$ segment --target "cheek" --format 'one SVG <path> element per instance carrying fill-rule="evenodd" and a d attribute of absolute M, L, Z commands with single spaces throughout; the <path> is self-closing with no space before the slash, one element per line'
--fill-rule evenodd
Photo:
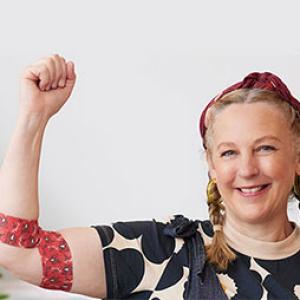
<path fill-rule="evenodd" d="M 223 185 L 232 183 L 235 179 L 236 175 L 236 167 L 232 164 L 228 163 L 226 164 L 219 164 L 215 171 L 216 173 L 216 181 Z"/>
<path fill-rule="evenodd" d="M 274 160 L 270 159 L 271 160 L 265 160 L 261 162 L 261 170 L 263 174 L 264 175 L 270 177 L 275 180 L 290 180 L 290 177 L 293 177 L 295 173 L 294 166 L 294 165 L 291 161 L 284 158 Z"/>

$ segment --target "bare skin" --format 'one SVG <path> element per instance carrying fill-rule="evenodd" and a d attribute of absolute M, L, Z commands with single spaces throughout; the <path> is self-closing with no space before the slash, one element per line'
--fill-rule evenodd
<path fill-rule="evenodd" d="M 76 76 L 73 62 L 66 62 L 64 58 L 58 55 L 54 55 L 49 57 L 42 59 L 25 69 L 21 78 L 20 104 L 18 117 L 14 131 L 0 170 L 0 212 L 16 217 L 27 219 L 38 219 L 39 213 L 38 178 L 40 157 L 42 142 L 46 126 L 50 118 L 57 113 L 66 102 L 70 96 L 76 81 Z M 59 231 L 70 246 L 73 260 L 73 270 L 74 278 L 71 292 L 98 298 L 106 298 L 106 285 L 102 247 L 99 237 L 95 229 L 91 228 L 68 228 Z M 42 268 L 40 255 L 37 249 L 26 249 L 13 247 L 6 244 L 0 243 L 0 265 L 8 270 L 18 278 L 39 286 L 42 278 Z"/>

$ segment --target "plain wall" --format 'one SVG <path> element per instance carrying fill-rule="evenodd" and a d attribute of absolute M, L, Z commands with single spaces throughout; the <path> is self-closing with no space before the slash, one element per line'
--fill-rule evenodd
<path fill-rule="evenodd" d="M 0 40 L 1 44 L 0 61 L 0 156 L 2 160 L 17 117 L 19 76 L 24 67 L 40 58 L 54 53 L 58 53 L 75 62 L 78 80 L 72 96 L 59 113 L 49 121 L 44 137 L 40 168 L 40 223 L 47 229 L 107 223 L 118 220 L 146 219 L 180 213 L 199 219 L 207 218 L 207 208 L 205 200 L 207 172 L 198 126 L 200 113 L 207 102 L 224 88 L 240 80 L 251 71 L 271 71 L 278 75 L 287 83 L 293 94 L 300 97 L 300 53 L 298 1 L 184 1 L 142 0 L 116 1 L 38 1 L 29 0 L 25 1 L 5 1 L 0 10 Z M 291 210 L 294 219 L 298 218 L 298 211 L 294 206 Z"/>

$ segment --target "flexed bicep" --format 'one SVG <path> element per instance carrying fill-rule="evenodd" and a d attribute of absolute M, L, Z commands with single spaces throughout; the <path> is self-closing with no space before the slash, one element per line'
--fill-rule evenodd
<path fill-rule="evenodd" d="M 30 221 L 1 214 L 2 225 L 0 229 L 1 236 L 0 243 L 0 261 L 2 266 L 5 267 L 17 277 L 32 284 L 48 289 L 52 289 L 81 294 L 93 297 L 102 298 L 106 296 L 106 283 L 102 249 L 102 245 L 96 230 L 92 228 L 70 228 L 59 231 L 47 231 L 40 228 L 36 221 Z"/>
<path fill-rule="evenodd" d="M 94 297 L 105 298 L 106 296 L 106 283 L 104 262 L 102 244 L 97 231 L 93 228 L 71 228 L 60 231 L 70 247 L 73 258 L 73 285 L 71 291 L 77 293 Z"/>

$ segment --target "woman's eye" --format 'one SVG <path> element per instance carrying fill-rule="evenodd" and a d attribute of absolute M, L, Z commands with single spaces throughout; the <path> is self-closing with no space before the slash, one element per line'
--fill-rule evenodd
<path fill-rule="evenodd" d="M 229 157 L 235 154 L 236 153 L 232 150 L 229 150 L 225 151 L 221 153 L 221 157 Z"/>
<path fill-rule="evenodd" d="M 257 151 L 261 151 L 268 152 L 276 150 L 277 149 L 273 146 L 267 145 L 261 145 L 263 146 L 259 146 L 257 149 Z"/>

